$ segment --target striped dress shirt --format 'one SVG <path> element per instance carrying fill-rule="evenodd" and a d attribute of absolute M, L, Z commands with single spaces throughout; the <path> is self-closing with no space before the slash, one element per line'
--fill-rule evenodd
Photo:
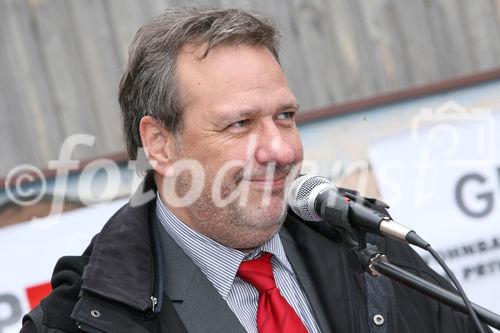
<path fill-rule="evenodd" d="M 259 256 L 264 251 L 273 254 L 272 261 L 273 271 L 277 287 L 282 295 L 293 308 L 301 319 L 309 332 L 321 332 L 316 321 L 310 304 L 299 283 L 291 265 L 286 256 L 279 235 L 275 235 L 266 243 L 249 253 L 226 247 L 190 228 L 178 219 L 163 203 L 157 195 L 156 213 L 163 227 L 173 239 L 200 269 L 229 306 L 247 332 L 252 333 L 258 333 L 256 321 L 259 293 L 252 285 L 236 276 L 237 271 L 242 261 L 252 259 Z"/>

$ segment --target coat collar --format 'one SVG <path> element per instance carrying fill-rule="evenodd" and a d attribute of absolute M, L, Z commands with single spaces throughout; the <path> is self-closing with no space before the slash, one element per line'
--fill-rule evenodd
<path fill-rule="evenodd" d="M 161 296 L 162 281 L 158 275 L 161 271 L 158 258 L 159 254 L 159 247 L 156 243 L 155 237 L 151 237 L 153 224 L 149 218 L 154 212 L 154 194 L 155 188 L 153 176 L 148 174 L 128 203 L 115 213 L 106 224 L 95 240 L 91 256 L 83 274 L 82 291 L 97 295 L 113 301 L 125 304 L 136 310 L 146 312 L 153 309 L 152 296 L 157 297 L 156 292 Z"/>

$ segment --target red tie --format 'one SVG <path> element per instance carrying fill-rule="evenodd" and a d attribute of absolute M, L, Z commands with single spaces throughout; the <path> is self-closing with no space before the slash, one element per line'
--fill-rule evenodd
<path fill-rule="evenodd" d="M 257 328 L 259 333 L 307 333 L 307 330 L 299 317 L 291 306 L 287 302 L 277 289 L 274 278 L 271 261 L 271 253 L 264 252 L 261 256 L 255 259 L 242 262 L 237 273 L 238 276 L 255 287 L 259 292 L 259 297 L 257 315 Z"/>

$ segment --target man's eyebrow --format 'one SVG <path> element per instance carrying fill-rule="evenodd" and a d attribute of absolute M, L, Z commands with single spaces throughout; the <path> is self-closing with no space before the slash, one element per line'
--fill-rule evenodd
<path fill-rule="evenodd" d="M 232 112 L 230 108 L 229 110 L 221 111 L 217 114 L 215 116 L 216 119 L 224 120 L 233 119 L 244 117 L 250 117 L 260 112 L 260 110 L 255 108 L 245 108 L 240 110 L 234 109 Z M 279 106 L 277 110 L 279 111 L 290 110 L 299 110 L 299 104 L 295 102 L 288 102 L 290 103 L 285 103 Z"/>
<path fill-rule="evenodd" d="M 281 108 L 278 109 L 283 110 L 294 109 L 298 111 L 300 107 L 298 103 L 296 102 L 289 102 L 291 103 L 286 103 L 279 107 Z"/>
<path fill-rule="evenodd" d="M 258 109 L 243 109 L 245 110 L 240 110 L 238 114 L 241 117 L 249 117 L 254 115 L 260 112 L 259 111 Z"/>
<path fill-rule="evenodd" d="M 244 109 L 232 109 L 220 110 L 214 114 L 213 119 L 215 121 L 219 123 L 227 123 L 239 120 L 241 118 L 246 118 L 258 113 L 260 111 L 257 109 L 246 108 Z"/>

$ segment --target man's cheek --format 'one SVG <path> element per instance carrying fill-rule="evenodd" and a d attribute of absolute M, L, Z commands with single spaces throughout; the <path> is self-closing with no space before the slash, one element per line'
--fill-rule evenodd
<path fill-rule="evenodd" d="M 303 159 L 303 148 L 302 143 L 300 137 L 298 137 L 297 140 L 297 145 L 296 152 L 297 150 L 296 160 L 298 161 L 302 161 Z"/>
<path fill-rule="evenodd" d="M 297 132 L 289 136 L 287 142 L 291 145 L 295 155 L 294 158 L 295 161 L 301 161 L 303 158 L 303 147 L 301 139 Z"/>

